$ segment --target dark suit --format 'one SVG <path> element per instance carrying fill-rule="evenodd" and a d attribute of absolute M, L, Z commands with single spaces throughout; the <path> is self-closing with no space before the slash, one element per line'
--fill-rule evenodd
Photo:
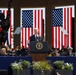
<path fill-rule="evenodd" d="M 43 41 L 43 37 L 38 36 L 40 37 L 35 37 L 35 35 L 32 35 L 30 38 L 30 42 L 33 41 Z"/>

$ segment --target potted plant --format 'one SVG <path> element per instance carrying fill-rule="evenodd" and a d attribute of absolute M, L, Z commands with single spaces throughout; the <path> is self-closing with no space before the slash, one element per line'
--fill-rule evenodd
<path fill-rule="evenodd" d="M 29 70 L 31 63 L 29 61 L 23 60 L 21 60 L 18 62 L 15 61 L 14 63 L 11 63 L 11 67 L 13 71 L 13 75 L 26 75 L 24 74 L 29 75 L 30 75 L 30 68 Z"/>
<path fill-rule="evenodd" d="M 56 70 L 56 72 L 60 73 L 62 75 L 73 75 L 73 64 L 71 63 L 66 63 L 62 60 L 63 61 L 58 61 L 58 60 L 54 62 L 54 67 Z"/>
<path fill-rule="evenodd" d="M 33 65 L 34 75 L 50 75 L 50 74 L 53 69 L 53 67 L 47 62 L 49 61 L 35 61 L 37 62 L 33 62 Z"/>

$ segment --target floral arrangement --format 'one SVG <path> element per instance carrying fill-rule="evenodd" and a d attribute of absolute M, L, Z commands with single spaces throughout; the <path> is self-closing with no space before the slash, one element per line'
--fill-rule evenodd
<path fill-rule="evenodd" d="M 32 63 L 34 64 L 31 66 L 33 66 L 33 70 L 40 70 L 42 75 L 44 75 L 44 70 L 46 70 L 50 71 L 54 68 L 47 62 L 49 61 L 37 61 Z"/>
<path fill-rule="evenodd" d="M 64 69 L 73 70 L 73 64 L 69 63 L 65 63 L 64 65 Z"/>
<path fill-rule="evenodd" d="M 65 69 L 69 70 L 73 70 L 73 64 L 71 63 L 66 63 L 62 60 L 63 61 L 58 61 L 58 60 L 54 62 L 54 68 L 58 69 L 62 69 L 63 70 Z"/>
<path fill-rule="evenodd" d="M 11 63 L 11 66 L 12 70 L 16 70 L 18 74 L 19 75 L 19 72 L 23 70 L 24 69 L 30 68 L 31 63 L 29 61 L 23 60 L 18 61 L 20 62 L 15 61 L 14 63 Z"/>
<path fill-rule="evenodd" d="M 25 69 L 30 68 L 31 64 L 29 61 L 24 60 L 24 61 L 21 62 L 22 68 Z"/>

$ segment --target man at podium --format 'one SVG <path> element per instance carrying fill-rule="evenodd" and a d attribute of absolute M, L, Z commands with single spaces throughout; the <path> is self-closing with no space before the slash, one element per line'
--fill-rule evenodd
<path fill-rule="evenodd" d="M 30 42 L 33 41 L 43 41 L 43 37 L 39 35 L 39 31 L 36 27 L 34 30 L 34 35 L 30 36 Z"/>
<path fill-rule="evenodd" d="M 39 35 L 39 31 L 36 27 L 34 30 L 34 35 L 30 36 L 30 45 L 29 43 L 30 47 L 30 51 L 32 58 L 33 62 L 34 61 L 46 60 L 46 56 L 48 51 L 48 45 L 46 41 L 44 41 L 43 37 Z"/>

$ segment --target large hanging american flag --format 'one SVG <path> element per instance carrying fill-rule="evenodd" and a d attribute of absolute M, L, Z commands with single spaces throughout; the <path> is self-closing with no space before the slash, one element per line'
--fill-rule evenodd
<path fill-rule="evenodd" d="M 22 29 L 21 34 L 21 46 L 29 47 L 28 46 L 28 41 L 31 35 L 34 34 L 34 30 L 32 29 L 36 28 L 40 30 L 39 31 L 40 36 L 44 36 L 44 30 L 45 16 L 45 8 L 31 8 L 25 9 L 27 8 L 22 8 L 21 11 L 21 25 Z"/>
<path fill-rule="evenodd" d="M 52 14 L 52 47 L 53 45 L 56 49 L 57 48 L 61 49 L 63 45 L 66 49 L 67 46 L 71 47 L 72 45 L 72 17 L 75 17 L 73 16 L 74 14 L 74 6 L 65 6 L 63 7 L 55 7 L 57 8 L 53 9 Z"/>
<path fill-rule="evenodd" d="M 14 23 L 13 25 L 14 20 L 13 19 L 14 15 L 13 8 L 11 8 L 10 19 L 10 27 L 8 31 L 8 39 L 6 41 L 5 45 L 8 46 L 6 45 L 11 45 L 12 49 L 14 46 L 14 40 L 13 35 Z M 7 14 L 8 9 L 6 8 L 0 8 L 0 13 L 4 13 L 5 17 L 6 20 Z"/>

